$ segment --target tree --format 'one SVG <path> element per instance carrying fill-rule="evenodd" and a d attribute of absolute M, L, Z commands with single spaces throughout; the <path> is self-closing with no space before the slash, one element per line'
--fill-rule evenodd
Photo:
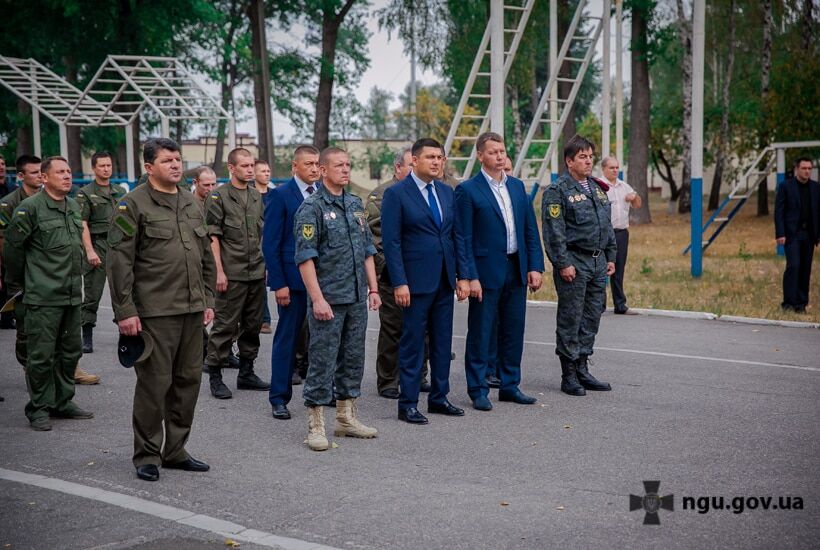
<path fill-rule="evenodd" d="M 266 14 L 263 0 L 251 0 L 247 5 L 247 11 L 250 22 L 252 41 L 253 65 L 254 103 L 256 109 L 259 155 L 262 160 L 268 161 L 271 165 L 275 164 L 274 154 L 272 125 L 270 69 L 266 35 Z"/>
<path fill-rule="evenodd" d="M 387 91 L 374 86 L 371 90 L 367 105 L 362 115 L 362 135 L 367 138 L 380 140 L 392 138 L 395 134 L 395 130 L 392 121 L 391 114 L 389 109 L 391 101 L 393 100 L 393 94 Z"/>
<path fill-rule="evenodd" d="M 722 71 L 723 77 L 720 131 L 717 140 L 715 166 L 708 204 L 708 210 L 717 210 L 720 200 L 720 191 L 727 159 L 730 140 L 729 118 L 730 114 L 730 90 L 734 65 L 735 37 L 735 0 L 729 0 L 727 25 L 728 27 L 726 68 Z"/>
<path fill-rule="evenodd" d="M 676 0 L 677 16 L 677 25 L 678 35 L 683 53 L 683 63 L 682 67 L 683 81 L 683 131 L 681 135 L 683 168 L 678 205 L 678 213 L 688 213 L 691 208 L 691 153 L 692 75 L 692 27 L 691 22 L 685 14 L 682 0 Z"/>
<path fill-rule="evenodd" d="M 647 176 L 648 157 L 650 146 L 650 108 L 651 102 L 649 76 L 649 24 L 655 0 L 633 0 L 631 8 L 631 73 L 632 77 L 630 106 L 629 149 L 628 155 L 629 183 L 641 197 L 643 206 L 631 210 L 631 220 L 637 223 L 651 223 L 651 214 L 649 208 Z"/>
<path fill-rule="evenodd" d="M 768 146 L 770 133 L 768 125 L 768 114 L 771 66 L 772 60 L 772 35 L 774 24 L 773 19 L 772 0 L 762 0 L 763 16 L 763 34 L 761 64 L 761 85 L 760 100 L 764 123 L 761 126 L 759 144 L 760 148 Z M 758 188 L 757 201 L 757 216 L 765 216 L 769 214 L 768 195 L 768 179 L 764 179 Z"/>

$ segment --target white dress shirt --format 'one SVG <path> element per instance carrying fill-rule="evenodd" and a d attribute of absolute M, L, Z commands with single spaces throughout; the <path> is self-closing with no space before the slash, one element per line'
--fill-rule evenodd
<path fill-rule="evenodd" d="M 298 176 L 294 175 L 294 178 L 301 192 L 304 200 L 311 195 L 307 191 L 308 186 L 311 185 L 313 188 L 314 193 L 317 187 L 317 181 L 312 184 L 308 184 L 302 181 Z"/>
<path fill-rule="evenodd" d="M 430 203 L 428 196 L 428 193 L 426 189 L 427 184 L 411 171 L 410 174 L 413 179 L 417 185 L 425 201 L 429 207 Z M 441 208 L 441 201 L 440 201 L 435 188 L 435 180 L 431 180 L 430 184 L 432 184 L 432 192 L 435 198 L 441 221 L 445 220 L 444 219 L 443 212 Z"/>
<path fill-rule="evenodd" d="M 634 193 L 634 189 L 623 180 L 616 179 L 615 185 L 606 180 L 610 187 L 607 192 L 607 196 L 611 204 L 611 221 L 614 229 L 627 229 L 629 225 L 629 212 L 631 204 L 626 201 L 626 196 L 631 193 Z"/>
<path fill-rule="evenodd" d="M 481 172 L 485 177 L 502 213 L 506 227 L 507 245 L 507 254 L 511 254 L 518 251 L 517 236 L 516 236 L 514 215 L 511 198 L 506 184 L 507 178 L 506 174 L 502 172 L 502 177 L 501 181 L 495 181 L 482 167 Z"/>

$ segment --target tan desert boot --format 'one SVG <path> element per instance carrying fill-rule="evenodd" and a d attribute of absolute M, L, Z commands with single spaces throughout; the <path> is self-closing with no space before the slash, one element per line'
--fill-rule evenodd
<path fill-rule="evenodd" d="M 307 439 L 307 443 L 310 449 L 316 451 L 323 451 L 329 449 L 329 443 L 327 439 L 325 431 L 323 407 L 318 406 L 314 407 L 308 407 L 308 418 L 309 430 Z"/>
<path fill-rule="evenodd" d="M 379 432 L 374 428 L 368 427 L 360 422 L 357 417 L 357 410 L 354 398 L 346 400 L 337 400 L 336 425 L 334 435 L 361 438 L 375 438 Z"/>
<path fill-rule="evenodd" d="M 99 376 L 88 373 L 79 367 L 76 367 L 74 375 L 74 380 L 76 384 L 87 385 L 91 385 L 98 384 L 100 380 Z"/>

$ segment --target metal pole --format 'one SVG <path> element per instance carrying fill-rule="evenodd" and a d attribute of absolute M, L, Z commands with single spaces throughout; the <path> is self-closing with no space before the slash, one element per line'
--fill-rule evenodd
<path fill-rule="evenodd" d="M 32 106 L 32 126 L 34 146 L 34 152 L 35 156 L 42 158 L 41 134 L 40 121 L 40 114 L 37 108 Z"/>
<path fill-rule="evenodd" d="M 68 147 L 67 128 L 65 124 L 58 124 L 59 134 L 59 139 L 60 155 L 64 157 L 64 158 L 68 158 Z"/>
<path fill-rule="evenodd" d="M 491 65 L 490 70 L 490 130 L 503 136 L 504 132 L 504 40 L 504 23 L 503 0 L 491 0 L 490 7 L 490 49 L 491 53 L 490 58 Z"/>
<path fill-rule="evenodd" d="M 130 188 L 136 180 L 136 177 L 134 147 L 133 124 L 128 124 L 125 128 L 126 167 L 126 171 Z"/>
<path fill-rule="evenodd" d="M 416 111 L 417 91 L 416 68 L 416 55 L 415 42 L 414 17 L 411 13 L 410 18 L 411 33 L 410 36 L 411 43 L 410 47 L 411 51 L 411 66 L 410 89 L 410 109 L 412 118 L 411 122 L 411 126 L 414 136 L 417 135 L 417 115 Z"/>
<path fill-rule="evenodd" d="M 161 137 L 163 137 L 170 138 L 169 119 L 165 116 L 161 116 Z"/>
<path fill-rule="evenodd" d="M 785 153 L 785 149 L 776 149 L 776 188 L 779 193 L 780 187 L 785 180 L 785 169 L 786 171 Z M 783 245 L 777 244 L 776 247 L 776 254 L 779 256 L 785 256 L 785 250 Z"/>
<path fill-rule="evenodd" d="M 550 0 L 549 62 L 550 76 L 551 81 L 556 79 L 558 70 L 557 63 L 558 46 L 557 0 Z M 550 120 L 558 121 L 557 84 L 555 84 L 552 89 L 550 95 Z M 554 147 L 551 156 L 551 174 L 550 181 L 553 182 L 557 180 L 560 169 L 559 164 L 557 147 Z M 558 124 L 555 122 L 550 122 L 550 139 L 557 142 Z"/>
<path fill-rule="evenodd" d="M 691 210 L 690 224 L 691 230 L 691 275 L 696 278 L 702 276 L 702 209 L 703 195 L 702 191 L 703 147 L 703 100 L 705 33 L 705 0 L 694 0 L 693 13 L 692 58 L 692 113 L 691 142 Z"/>
<path fill-rule="evenodd" d="M 610 59 L 611 41 L 610 37 L 611 11 L 611 0 L 604 0 L 603 5 L 603 44 L 602 67 L 602 115 L 601 119 L 602 133 L 602 139 L 601 158 L 611 155 L 610 143 L 611 91 Z"/>
<path fill-rule="evenodd" d="M 620 165 L 619 178 L 623 179 L 623 170 L 625 161 L 623 147 L 623 58 L 622 29 L 622 8 L 623 0 L 616 0 L 616 44 L 615 49 L 616 63 L 615 86 L 615 98 L 616 106 L 615 111 L 616 133 L 616 156 Z"/>

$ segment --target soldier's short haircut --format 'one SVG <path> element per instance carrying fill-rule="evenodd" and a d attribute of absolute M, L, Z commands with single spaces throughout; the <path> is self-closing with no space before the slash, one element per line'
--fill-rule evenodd
<path fill-rule="evenodd" d="M 426 147 L 439 148 L 444 155 L 444 151 L 442 146 L 437 140 L 427 137 L 429 138 L 422 138 L 416 141 L 412 146 L 411 151 L 413 156 L 417 156 L 425 146 Z"/>
<path fill-rule="evenodd" d="M 68 164 L 68 160 L 61 156 L 51 156 L 44 159 L 41 165 L 41 171 L 43 174 L 47 173 L 51 166 L 54 161 L 62 161 Z"/>
<path fill-rule="evenodd" d="M 328 147 L 321 151 L 319 159 L 319 166 L 327 166 L 330 156 L 338 154 L 343 154 L 348 155 L 347 151 L 341 148 L 335 147 Z"/>
<path fill-rule="evenodd" d="M 484 132 L 477 138 L 476 147 L 477 152 L 483 152 L 485 146 L 488 141 L 492 141 L 504 144 L 504 139 L 500 134 L 493 132 Z"/>
<path fill-rule="evenodd" d="M 404 166 L 404 158 L 409 152 L 412 156 L 412 147 L 407 147 L 396 151 L 393 162 L 394 167 L 397 166 Z"/>
<path fill-rule="evenodd" d="M 16 160 L 15 165 L 17 173 L 21 173 L 25 170 L 25 166 L 29 164 L 39 164 L 43 161 L 39 157 L 32 155 L 20 155 Z"/>
<path fill-rule="evenodd" d="M 238 161 L 238 157 L 243 156 L 248 156 L 252 158 L 254 157 L 249 150 L 245 148 L 238 147 L 230 151 L 227 157 L 227 163 L 231 165 L 236 166 Z"/>
<path fill-rule="evenodd" d="M 158 138 L 150 138 L 143 144 L 143 159 L 144 163 L 153 164 L 161 150 L 166 150 L 172 152 L 180 152 L 181 150 L 179 144 L 175 141 L 169 138 L 160 137 Z"/>
<path fill-rule="evenodd" d="M 201 165 L 194 169 L 194 174 L 193 178 L 198 181 L 204 173 L 211 173 L 215 175 L 215 171 L 210 166 L 206 165 Z"/>
<path fill-rule="evenodd" d="M 267 160 L 257 159 L 254 164 L 255 167 L 260 165 L 264 165 L 269 167 L 270 165 Z"/>
<path fill-rule="evenodd" d="M 305 154 L 320 155 L 320 151 L 314 146 L 305 144 L 299 146 L 294 150 L 293 157 L 295 159 L 301 155 Z"/>
<path fill-rule="evenodd" d="M 809 157 L 801 156 L 795 160 L 793 167 L 798 168 L 801 163 L 806 162 L 810 163 L 813 167 L 813 161 Z"/>
<path fill-rule="evenodd" d="M 566 164 L 566 159 L 574 159 L 579 152 L 591 149 L 594 154 L 595 148 L 593 143 L 587 139 L 577 134 L 566 143 L 564 150 L 564 160 Z"/>
<path fill-rule="evenodd" d="M 92 168 L 96 166 L 98 160 L 102 158 L 108 158 L 113 160 L 112 156 L 109 152 L 105 151 L 99 151 L 94 153 L 91 157 L 91 164 Z"/>

